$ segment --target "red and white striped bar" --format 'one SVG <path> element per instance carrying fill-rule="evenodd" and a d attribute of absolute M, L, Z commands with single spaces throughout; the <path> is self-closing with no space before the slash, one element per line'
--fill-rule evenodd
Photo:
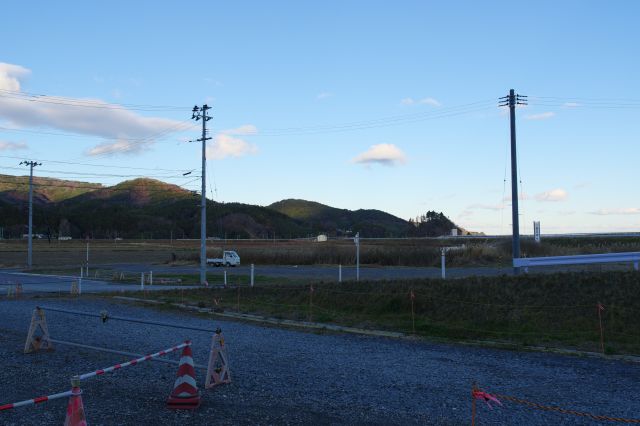
<path fill-rule="evenodd" d="M 117 364 L 107 368 L 84 374 L 79 376 L 80 380 L 110 372 L 129 366 L 137 364 L 175 351 L 191 345 L 191 341 L 185 341 L 184 343 L 155 353 L 138 358 L 122 364 Z M 72 396 L 72 390 L 47 396 L 43 396 L 10 404 L 0 405 L 0 411 L 6 410 L 28 405 L 33 405 L 52 400 Z"/>
<path fill-rule="evenodd" d="M 72 396 L 72 391 L 70 390 L 65 392 L 55 394 L 47 396 L 43 396 L 32 399 L 22 401 L 14 403 L 2 405 L 0 407 L 0 411 L 6 410 L 28 405 L 33 405 L 52 400 Z"/>
<path fill-rule="evenodd" d="M 186 341 L 179 345 L 151 354 L 120 364 L 117 364 L 113 366 L 80 375 L 79 378 L 81 380 L 111 372 L 129 366 L 136 365 L 141 362 L 147 361 L 157 357 L 159 357 L 191 345 L 191 341 Z"/>

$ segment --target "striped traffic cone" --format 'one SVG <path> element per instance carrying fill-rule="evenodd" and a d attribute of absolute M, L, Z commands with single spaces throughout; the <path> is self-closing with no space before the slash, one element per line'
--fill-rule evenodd
<path fill-rule="evenodd" d="M 184 347 L 180 360 L 180 362 L 173 390 L 167 401 L 168 408 L 173 409 L 196 409 L 200 404 L 200 395 L 198 391 L 195 376 L 194 363 L 193 363 L 191 347 L 189 345 Z"/>
<path fill-rule="evenodd" d="M 80 380 L 78 376 L 74 376 L 71 380 L 72 386 L 72 394 L 68 403 L 65 422 L 64 421 L 64 426 L 87 426 L 83 404 L 81 395 L 82 391 L 79 387 Z"/>

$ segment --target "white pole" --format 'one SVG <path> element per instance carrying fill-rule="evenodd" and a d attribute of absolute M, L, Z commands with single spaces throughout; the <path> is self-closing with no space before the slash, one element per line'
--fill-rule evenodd
<path fill-rule="evenodd" d="M 441 248 L 441 275 L 442 279 L 446 279 L 446 275 L 445 258 L 446 249 L 445 248 Z"/>
<path fill-rule="evenodd" d="M 82 277 L 80 277 L 78 281 L 78 295 L 81 295 L 82 293 Z"/>
<path fill-rule="evenodd" d="M 338 282 L 341 283 L 342 281 L 342 266 L 343 265 L 339 264 L 338 277 Z"/>
<path fill-rule="evenodd" d="M 141 290 L 144 290 L 144 272 L 141 272 Z"/>
<path fill-rule="evenodd" d="M 153 273 L 151 270 L 149 273 L 149 284 L 152 285 L 153 285 Z"/>
<path fill-rule="evenodd" d="M 81 266 L 80 269 L 80 278 L 82 278 L 83 274 L 83 266 Z"/>
<path fill-rule="evenodd" d="M 254 264 L 251 264 L 251 269 L 250 286 L 253 287 L 254 285 Z"/>
<path fill-rule="evenodd" d="M 224 285 L 226 288 L 227 284 L 227 272 L 225 269 L 224 274 Z"/>
<path fill-rule="evenodd" d="M 360 270 L 359 272 L 360 264 L 360 256 L 359 243 L 360 245 L 359 236 L 359 231 L 356 235 L 354 240 L 356 245 L 356 281 L 359 281 L 360 275 Z"/>

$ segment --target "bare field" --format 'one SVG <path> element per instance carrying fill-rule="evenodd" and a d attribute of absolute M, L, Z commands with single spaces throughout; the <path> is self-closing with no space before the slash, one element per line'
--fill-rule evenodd
<path fill-rule="evenodd" d="M 478 238 L 474 239 L 456 238 L 374 239 L 362 239 L 360 247 L 361 264 L 388 266 L 439 267 L 441 258 L 440 248 L 447 247 L 446 263 L 450 267 L 471 267 L 480 266 L 503 267 L 511 264 L 511 241 L 509 236 L 502 238 Z M 207 244 L 208 257 L 220 256 L 223 250 L 237 250 L 244 264 L 271 265 L 347 265 L 355 263 L 356 252 L 354 242 L 350 239 L 317 242 L 313 240 L 209 240 Z M 90 240 L 89 265 L 101 265 L 119 263 L 197 263 L 199 259 L 199 240 L 140 240 L 119 241 L 109 240 Z M 549 238 L 538 244 L 526 237 L 522 238 L 521 253 L 525 257 L 636 251 L 640 251 L 640 237 L 611 236 L 607 237 L 581 237 Z M 81 240 L 61 241 L 34 240 L 33 268 L 75 267 L 85 263 L 87 243 Z M 22 267 L 27 263 L 27 240 L 0 240 L 0 267 Z"/>

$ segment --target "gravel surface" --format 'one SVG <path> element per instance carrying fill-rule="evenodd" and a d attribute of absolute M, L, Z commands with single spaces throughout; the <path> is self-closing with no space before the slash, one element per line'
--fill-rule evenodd
<path fill-rule="evenodd" d="M 222 327 L 228 347 L 233 383 L 204 391 L 204 371 L 197 370 L 202 397 L 202 406 L 194 411 L 171 411 L 164 406 L 173 384 L 177 367 L 170 364 L 147 362 L 82 382 L 84 404 L 89 425 L 311 424 L 421 424 L 454 425 L 471 423 L 470 385 L 475 380 L 485 390 L 576 410 L 619 417 L 640 418 L 640 399 L 636 396 L 640 378 L 640 365 L 618 361 L 509 351 L 352 335 L 318 334 L 258 326 L 116 303 L 101 299 L 61 300 L 24 300 L 0 302 L 0 404 L 68 390 L 69 377 L 128 360 L 122 356 L 58 345 L 54 352 L 23 355 L 22 351 L 33 308 L 38 304 L 96 313 L 105 308 L 110 314 L 210 328 Z M 49 312 L 46 316 L 52 338 L 140 353 L 151 353 L 174 345 L 186 339 L 193 339 L 194 362 L 206 365 L 211 337 L 208 333 L 113 321 L 103 324 L 99 319 Z M 504 401 L 504 406 L 489 410 L 484 404 L 478 407 L 478 425 L 597 424 L 584 418 L 532 410 Z M 0 412 L 0 425 L 61 425 L 64 421 L 67 399 Z M 168 358 L 178 359 L 177 353 Z"/>

